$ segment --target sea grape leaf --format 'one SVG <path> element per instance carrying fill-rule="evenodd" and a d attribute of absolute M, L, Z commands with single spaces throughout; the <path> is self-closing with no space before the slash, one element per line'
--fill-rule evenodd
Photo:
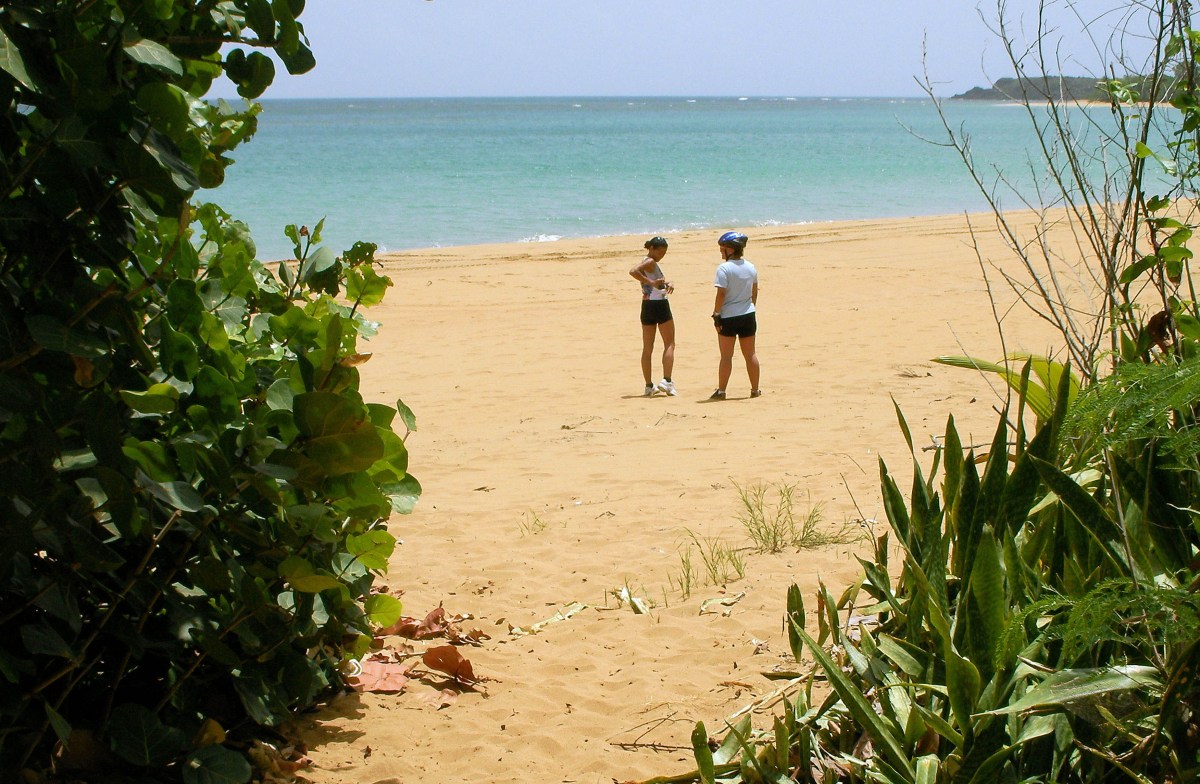
<path fill-rule="evenodd" d="M 410 475 L 406 475 L 403 479 L 397 482 L 383 484 L 380 488 L 382 492 L 386 494 L 390 502 L 393 512 L 400 514 L 410 514 L 415 508 L 421 494 L 421 487 L 418 481 Z"/>
<path fill-rule="evenodd" d="M 220 745 L 208 745 L 189 754 L 181 768 L 183 781 L 187 784 L 246 784 L 251 778 L 253 772 L 251 766 L 245 756 Z"/>
<path fill-rule="evenodd" d="M 157 42 L 150 39 L 140 38 L 124 45 L 125 52 L 132 59 L 138 62 L 177 77 L 183 75 L 183 65 L 181 60 L 171 52 L 168 48 Z"/>
<path fill-rule="evenodd" d="M 444 688 L 439 691 L 428 694 L 422 698 L 436 710 L 452 706 L 458 699 L 458 693 L 452 689 Z"/>
<path fill-rule="evenodd" d="M 376 593 L 368 597 L 364 603 L 364 609 L 370 622 L 385 627 L 396 622 L 400 617 L 403 607 L 402 602 L 398 599 L 387 594 Z"/>
<path fill-rule="evenodd" d="M 311 392 L 297 396 L 294 401 L 296 421 L 301 433 L 309 438 L 305 448 L 306 454 L 321 466 L 329 476 L 364 471 L 384 454 L 384 445 L 362 406 L 336 394 L 327 392 Z"/>
<path fill-rule="evenodd" d="M 157 482 L 139 470 L 136 475 L 138 484 L 159 500 L 175 509 L 188 512 L 199 512 L 204 506 L 203 499 L 193 486 L 183 481 L 177 481 Z"/>
<path fill-rule="evenodd" d="M 305 593 L 316 593 L 324 590 L 341 587 L 342 583 L 330 576 L 317 574 L 312 564 L 297 555 L 292 555 L 285 559 L 278 567 L 279 575 L 289 583 L 295 590 Z"/>
<path fill-rule="evenodd" d="M 453 646 L 447 645 L 432 648 L 426 651 L 422 657 L 422 661 L 426 666 L 449 675 L 457 682 L 469 685 L 477 682 L 471 663 Z"/>
<path fill-rule="evenodd" d="M 346 289 L 348 298 L 365 306 L 370 306 L 378 304 L 383 300 L 388 287 L 393 285 L 391 279 L 378 273 L 374 268 L 368 265 L 350 269 L 347 273 Z"/>
<path fill-rule="evenodd" d="M 108 736 L 113 752 L 130 763 L 145 767 L 158 767 L 164 765 L 186 748 L 188 740 L 181 730 L 166 725 L 152 712 L 143 706 L 132 704 L 122 704 L 113 711 L 108 728 Z"/>
<path fill-rule="evenodd" d="M 450 626 L 443 607 L 439 606 L 430 612 L 420 621 L 411 617 L 402 617 L 378 632 L 381 636 L 394 635 L 420 640 L 435 637 L 445 634 Z"/>
<path fill-rule="evenodd" d="M 108 345 L 98 338 L 70 327 L 54 317 L 46 315 L 33 315 L 26 318 L 25 323 L 33 340 L 47 350 L 59 351 L 81 357 L 98 358 L 108 353 Z"/>
<path fill-rule="evenodd" d="M 75 652 L 67 641 L 53 628 L 43 621 L 26 625 L 20 628 L 20 635 L 23 646 L 28 653 L 35 655 L 46 655 L 70 658 L 75 655 Z"/>
<path fill-rule="evenodd" d="M 360 535 L 352 535 L 347 538 L 347 551 L 358 558 L 368 569 L 379 570 L 386 570 L 389 558 L 395 550 L 396 540 L 394 536 L 384 529 L 376 529 Z M 386 623 L 393 623 L 394 619 Z"/>
<path fill-rule="evenodd" d="M 16 44 L 0 28 L 0 69 L 6 72 L 24 86 L 37 92 L 38 88 L 27 68 Z"/>
<path fill-rule="evenodd" d="M 366 659 L 360 662 L 358 674 L 347 677 L 347 682 L 355 691 L 366 692 L 396 693 L 403 691 L 409 679 L 409 673 L 410 667 L 396 662 L 385 661 L 373 659 Z"/>

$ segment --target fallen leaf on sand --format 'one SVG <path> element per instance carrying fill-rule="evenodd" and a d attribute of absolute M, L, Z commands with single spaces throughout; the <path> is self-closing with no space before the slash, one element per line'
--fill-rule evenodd
<path fill-rule="evenodd" d="M 458 693 L 452 689 L 446 688 L 434 693 L 422 695 L 421 699 L 432 707 L 437 710 L 451 706 L 457 701 Z"/>
<path fill-rule="evenodd" d="M 463 619 L 459 616 L 447 618 L 445 610 L 440 606 L 429 612 L 422 620 L 406 616 L 402 617 L 394 624 L 379 631 L 376 636 L 395 635 L 419 640 L 426 639 L 446 634 L 452 623 Z"/>
<path fill-rule="evenodd" d="M 394 662 L 372 659 L 365 659 L 359 663 L 359 673 L 347 677 L 347 683 L 357 692 L 395 693 L 403 690 L 409 678 L 408 671 L 412 664 L 404 665 Z"/>
<path fill-rule="evenodd" d="M 699 614 L 704 614 L 710 612 L 717 612 L 711 608 L 715 606 L 723 606 L 730 607 L 745 597 L 746 592 L 741 592 L 733 596 L 712 598 L 705 600 L 701 603 Z"/>
<path fill-rule="evenodd" d="M 509 627 L 510 634 L 517 636 L 521 636 L 538 633 L 546 626 L 553 623 L 566 620 L 589 606 L 578 602 L 573 602 L 557 612 L 552 616 L 544 620 L 534 624 L 527 629 L 523 629 L 520 627 Z"/>
<path fill-rule="evenodd" d="M 430 668 L 448 674 L 457 681 L 464 684 L 474 684 L 478 680 L 474 674 L 470 661 L 463 657 L 455 647 L 447 645 L 431 648 L 426 651 L 422 658 L 423 663 Z"/>

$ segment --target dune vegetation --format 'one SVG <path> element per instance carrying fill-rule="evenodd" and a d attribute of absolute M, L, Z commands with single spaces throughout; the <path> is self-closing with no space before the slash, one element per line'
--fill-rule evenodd
<path fill-rule="evenodd" d="M 695 727 L 695 771 L 654 782 L 1084 782 L 1188 782 L 1200 775 L 1200 450 L 1196 421 L 1200 396 L 1200 317 L 1191 270 L 1200 123 L 1195 54 L 1200 32 L 1191 27 L 1188 3 L 1127 4 L 1119 21 L 1105 20 L 1105 29 L 1150 30 L 1147 60 L 1110 66 L 1110 73 L 1149 73 L 1135 84 L 1097 74 L 1110 109 L 1102 122 L 1059 95 L 1027 93 L 1020 98 L 1044 145 L 1034 169 L 1045 171 L 1046 189 L 1024 201 L 1043 216 L 1038 232 L 1024 237 L 1006 219 L 985 164 L 973 160 L 966 131 L 946 123 L 946 136 L 993 205 L 997 224 L 1026 273 L 988 283 L 1006 286 L 1061 334 L 1060 354 L 1050 357 L 1011 353 L 1003 358 L 939 357 L 936 361 L 1002 377 L 1011 391 L 988 447 L 963 445 L 951 416 L 931 464 L 923 468 L 900 410 L 897 421 L 913 457 L 914 483 L 902 489 L 879 464 L 888 525 L 852 585 L 823 588 L 815 598 L 816 630 L 806 623 L 805 602 L 795 585 L 786 595 L 791 647 L 806 680 L 771 726 Z M 1063 72 L 1052 31 L 1040 27 L 1023 43 L 1006 27 L 1002 3 L 999 31 L 1020 84 L 1035 85 L 1039 74 Z M 1069 221 L 1078 246 L 1058 249 L 1044 240 L 1051 221 Z M 1096 51 L 1123 54 L 1127 39 L 1098 41 Z M 1083 258 L 1082 269 L 1063 269 L 1068 258 Z"/>

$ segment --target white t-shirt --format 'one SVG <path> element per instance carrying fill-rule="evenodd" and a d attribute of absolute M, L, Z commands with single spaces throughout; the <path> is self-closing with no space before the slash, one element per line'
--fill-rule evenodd
<path fill-rule="evenodd" d="M 744 315 L 755 311 L 755 306 L 752 299 L 754 287 L 757 280 L 757 273 L 753 264 L 744 259 L 728 259 L 718 266 L 713 286 L 726 289 L 726 294 L 720 313 L 722 318 Z"/>

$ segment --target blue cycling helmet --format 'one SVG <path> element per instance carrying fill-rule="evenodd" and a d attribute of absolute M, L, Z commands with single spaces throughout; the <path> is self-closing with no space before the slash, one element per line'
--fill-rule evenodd
<path fill-rule="evenodd" d="M 718 240 L 718 245 L 740 249 L 744 249 L 748 243 L 748 237 L 744 234 L 734 231 L 730 231 L 721 235 Z"/>

